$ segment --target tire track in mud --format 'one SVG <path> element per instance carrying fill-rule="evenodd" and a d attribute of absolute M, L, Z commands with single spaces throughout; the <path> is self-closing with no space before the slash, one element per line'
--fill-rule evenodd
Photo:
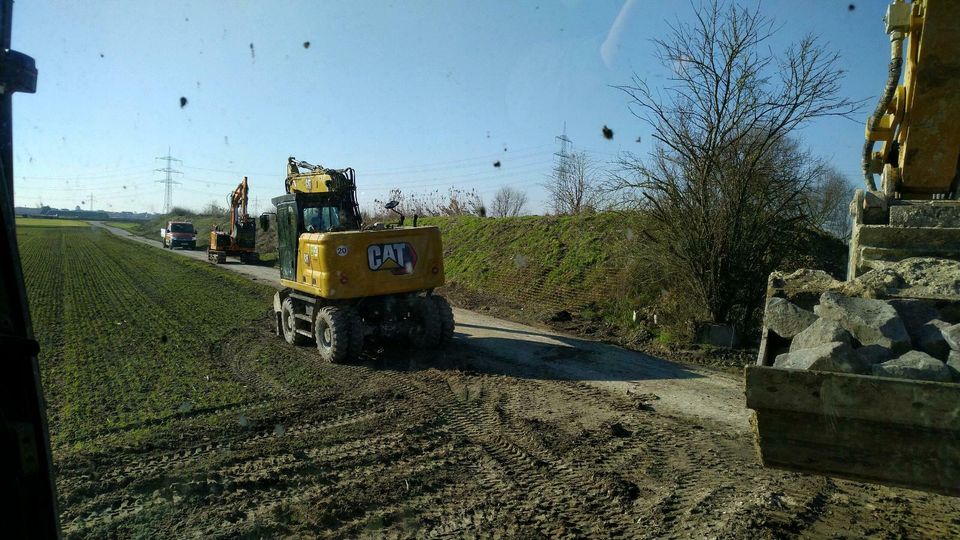
<path fill-rule="evenodd" d="M 347 531 L 363 532 L 359 525 L 366 522 L 366 518 L 378 515 L 388 515 L 390 511 L 406 503 L 404 492 L 398 489 L 385 489 L 387 485 L 411 482 L 428 484 L 433 474 L 442 468 L 460 464 L 458 460 L 450 457 L 456 453 L 452 444 L 446 443 L 427 446 L 415 456 L 402 458 L 388 463 L 380 456 L 365 466 L 362 473 L 354 472 L 354 476 L 347 476 L 351 471 L 331 471 L 328 483 L 318 482 L 311 478 L 307 485 L 285 490 L 271 490 L 255 501 L 241 500 L 242 508 L 252 508 L 242 520 L 238 520 L 227 532 L 227 536 L 248 533 L 245 529 L 258 516 L 271 513 L 279 508 L 299 507 L 318 508 L 330 507 L 342 502 L 343 493 L 356 488 L 365 489 L 373 477 L 383 491 L 377 501 L 378 506 L 372 508 L 369 501 L 357 501 L 348 513 L 360 514 L 356 517 L 346 516 L 348 520 L 337 525 L 338 535 L 351 536 Z"/>
<path fill-rule="evenodd" d="M 564 493 L 567 489 L 578 493 L 579 499 L 553 497 L 527 506 L 542 513 L 573 504 L 585 508 L 591 516 L 608 515 L 610 520 L 598 526 L 596 520 L 578 521 L 566 519 L 566 511 L 550 516 L 564 525 L 564 530 L 582 534 L 594 530 L 612 534 L 639 533 L 639 529 L 623 525 L 622 493 L 604 493 L 602 488 L 574 489 L 596 484 L 595 472 L 550 453 L 546 444 L 530 446 L 531 431 L 508 421 L 502 402 L 491 403 L 490 398 L 482 396 L 471 405 L 469 396 L 449 385 L 450 377 L 444 374 L 430 374 L 433 382 L 447 385 L 447 396 L 420 380 L 421 372 L 413 380 L 408 372 L 389 373 L 390 381 L 406 395 L 416 397 L 430 404 L 440 416 L 446 416 L 454 428 L 479 445 L 492 460 L 486 469 L 487 489 L 492 485 L 496 494 L 492 499 L 501 502 L 534 493 Z M 703 513 L 711 508 L 724 508 L 737 494 L 727 484 L 704 490 L 705 479 L 724 461 L 736 460 L 733 452 L 716 450 L 708 437 L 685 451 L 686 458 L 680 463 L 673 455 L 686 444 L 675 439 L 669 429 L 642 429 L 629 438 L 612 440 L 610 444 L 594 454 L 593 464 L 604 470 L 615 472 L 624 465 L 671 471 L 682 478 L 667 489 L 675 492 L 656 505 L 664 517 L 661 529 L 665 534 L 675 530 L 682 517 Z M 551 391 L 560 390 L 572 399 L 594 401 L 619 413 L 638 415 L 637 404 L 598 388 L 574 381 L 552 381 L 541 384 Z M 462 519 L 460 527 L 447 524 L 430 533 L 455 535 L 466 531 L 477 525 L 476 519 Z M 498 377 L 479 376 L 480 386 L 497 387 Z M 504 516 L 495 509 L 482 515 L 490 523 Z M 475 505 L 492 497 L 478 496 L 467 500 L 465 506 Z M 425 514 L 424 518 L 449 514 L 449 508 Z M 364 376 L 377 376 L 378 372 L 359 367 Z M 705 461 L 701 456 L 713 453 L 714 457 Z M 481 515 L 475 510 L 468 515 Z M 722 523 L 709 529 L 722 528 Z M 557 479 L 546 481 L 545 476 Z"/>
<path fill-rule="evenodd" d="M 534 380 L 433 368 L 418 370 L 416 361 L 397 367 L 371 353 L 360 366 L 320 364 L 312 348 L 302 348 L 294 356 L 310 363 L 307 372 L 329 386 L 317 391 L 331 399 L 314 406 L 292 386 L 278 388 L 271 383 L 256 388 L 282 397 L 266 407 L 264 414 L 295 418 L 307 410 L 318 416 L 289 424 L 283 437 L 264 430 L 207 444 L 150 452 L 147 463 L 125 463 L 104 475 L 103 491 L 89 502 L 73 506 L 64 521 L 69 536 L 123 535 L 145 519 L 159 519 L 168 533 L 178 536 L 197 534 L 208 537 L 270 537 L 321 533 L 345 537 L 459 538 L 465 536 L 501 536 L 742 537 L 816 535 L 834 506 L 835 486 L 760 469 L 744 436 L 652 412 L 630 396 L 574 381 Z M 610 435 L 605 424 L 578 432 L 567 410 L 542 418 L 526 409 L 539 403 L 571 403 L 601 411 L 596 417 L 618 420 L 631 432 L 626 436 Z M 251 384 L 258 384 L 256 363 L 243 364 Z M 939 523 L 926 530 L 944 532 Z"/>
<path fill-rule="evenodd" d="M 185 483 L 192 486 L 204 481 L 221 487 L 213 488 L 221 494 L 237 491 L 247 494 L 242 486 L 249 484 L 256 488 L 260 479 L 275 484 L 279 477 L 291 474 L 311 462 L 350 466 L 350 460 L 369 455 L 377 459 L 354 464 L 358 466 L 378 464 L 383 453 L 390 451 L 413 433 L 415 442 L 430 441 L 443 429 L 435 427 L 418 431 L 429 419 L 416 424 L 403 424 L 405 430 L 371 437 L 365 435 L 383 424 L 398 424 L 394 422 L 374 423 L 384 418 L 397 415 L 398 405 L 388 406 L 378 402 L 359 402 L 355 399 L 336 404 L 337 411 L 349 410 L 330 419 L 297 424 L 286 428 L 283 435 L 264 430 L 236 438 L 148 455 L 147 459 L 109 472 L 102 478 L 90 482 L 108 490 L 106 494 L 64 513 L 64 522 L 71 523 L 64 530 L 72 534 L 135 516 L 145 510 L 175 502 L 179 496 L 169 487 L 153 490 L 148 493 L 129 493 L 136 483 L 151 485 L 166 471 L 184 471 L 182 476 L 165 482 L 177 486 L 177 479 L 190 478 Z M 359 366 L 333 366 L 316 363 L 315 370 L 335 383 L 332 387 L 357 389 L 381 387 L 391 376 Z M 310 448 L 309 434 L 349 427 L 365 423 L 370 424 L 370 429 L 360 432 L 359 436 L 333 447 Z M 189 471 L 191 465 L 198 464 L 207 457 L 234 454 L 221 468 L 198 475 Z M 267 442 L 285 442 L 280 458 L 269 447 L 265 456 L 257 452 L 258 447 Z M 298 489 L 274 489 L 278 501 L 296 501 Z M 289 477 L 284 483 L 314 485 L 319 479 L 313 475 Z M 290 443 L 293 439 L 308 448 L 293 460 L 282 456 L 293 456 Z M 267 400 L 266 409 L 275 408 L 285 402 Z M 242 455 L 242 450 L 252 450 L 252 455 Z M 340 391 L 327 389 L 318 393 L 328 393 Z M 248 381 L 257 374 L 250 371 Z M 308 351 L 300 355 L 310 359 Z M 218 500 L 216 504 L 223 506 L 224 501 Z M 358 386 L 358 378 L 364 382 Z"/>
<path fill-rule="evenodd" d="M 386 416 L 392 411 L 389 410 L 375 411 L 361 410 L 342 414 L 330 420 L 303 423 L 284 428 L 283 435 L 274 430 L 262 430 L 232 439 L 228 439 L 143 457 L 138 462 L 118 469 L 113 469 L 95 480 L 103 486 L 121 486 L 130 479 L 141 476 L 159 473 L 172 468 L 183 467 L 210 455 L 236 451 L 286 436 L 304 436 Z"/>
<path fill-rule="evenodd" d="M 479 399 L 469 400 L 469 389 L 465 399 L 460 399 L 457 390 L 450 384 L 452 377 L 445 374 L 435 375 L 430 373 L 433 385 L 400 373 L 401 384 L 411 393 L 417 393 L 434 398 L 437 414 L 447 420 L 453 429 L 463 434 L 469 442 L 479 446 L 493 460 L 499 473 L 487 490 L 493 490 L 501 501 L 512 499 L 534 517 L 548 515 L 551 521 L 561 525 L 559 530 L 543 531 L 549 533 L 585 534 L 602 531 L 609 534 L 624 534 L 628 532 L 622 522 L 622 509 L 609 496 L 581 488 L 590 483 L 590 477 L 578 468 L 546 453 L 532 452 L 519 443 L 530 435 L 502 422 L 498 411 L 503 410 L 505 395 L 495 390 L 488 396 L 484 396 L 489 378 L 481 375 Z M 585 512 L 566 512 L 565 508 L 586 508 Z"/>
<path fill-rule="evenodd" d="M 69 534 L 130 517 L 153 507 L 180 502 L 184 497 L 202 495 L 197 503 L 211 502 L 220 506 L 234 506 L 233 513 L 252 507 L 261 508 L 265 500 L 288 503 L 297 500 L 299 492 L 324 483 L 325 478 L 334 478 L 357 467 L 379 466 L 385 469 L 392 460 L 386 459 L 404 442 L 405 433 L 396 432 L 370 437 L 358 437 L 336 445 L 313 447 L 299 436 L 318 431 L 308 426 L 304 429 L 294 429 L 274 438 L 287 443 L 282 452 L 272 452 L 267 455 L 233 456 L 224 464 L 212 470 L 189 471 L 164 481 L 162 486 L 143 489 L 138 493 L 127 491 L 111 491 L 89 503 L 97 509 L 85 510 L 78 508 L 74 515 L 63 516 L 71 523 L 64 530 Z M 430 428 L 423 430 L 422 439 L 431 440 L 438 429 Z M 332 422 L 324 427 L 331 429 L 341 427 Z M 280 489 L 274 486 L 281 483 L 289 487 Z M 250 499 L 250 493 L 258 493 L 257 497 Z M 252 438 L 250 447 L 259 442 Z M 410 459 L 430 457 L 425 454 Z"/>

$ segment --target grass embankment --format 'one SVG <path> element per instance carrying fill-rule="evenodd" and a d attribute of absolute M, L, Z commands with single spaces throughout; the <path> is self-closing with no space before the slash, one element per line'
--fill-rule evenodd
<path fill-rule="evenodd" d="M 684 345 L 663 314 L 671 304 L 669 276 L 642 275 L 655 271 L 645 260 L 648 256 L 640 239 L 645 226 L 641 214 L 600 213 L 570 216 L 533 216 L 495 219 L 471 217 L 425 218 L 420 223 L 438 226 L 442 230 L 445 252 L 445 269 L 449 285 L 447 294 L 464 307 L 492 311 L 501 316 L 531 322 L 545 322 L 563 329 L 633 346 L 643 345 L 656 337 L 655 345 Z M 845 266 L 846 247 L 836 239 L 822 234 L 812 234 L 808 251 L 784 261 L 783 269 L 790 270 L 802 267 L 824 269 L 840 277 Z M 659 325 L 654 317 L 660 314 Z"/>
<path fill-rule="evenodd" d="M 141 230 L 143 222 L 139 221 L 115 221 L 109 222 L 107 224 L 114 227 L 126 230 L 135 234 L 139 234 Z"/>
<path fill-rule="evenodd" d="M 120 431 L 128 441 L 149 433 L 150 427 L 165 420 L 249 401 L 257 396 L 231 373 L 240 362 L 252 362 L 280 381 L 307 379 L 298 363 L 287 361 L 293 349 L 270 335 L 268 314 L 273 290 L 230 272 L 157 249 L 148 249 L 100 230 L 24 226 L 17 231 L 35 333 L 41 345 L 40 366 L 54 446 L 80 449 L 95 435 Z"/>
<path fill-rule="evenodd" d="M 588 334 L 625 336 L 633 333 L 632 312 L 648 300 L 633 286 L 632 271 L 638 254 L 634 250 L 643 224 L 639 217 L 612 213 L 599 213 L 570 216 L 530 216 L 494 219 L 473 217 L 425 218 L 420 223 L 438 226 L 442 231 L 445 253 L 445 270 L 451 296 L 465 306 L 479 308 L 492 300 L 503 309 L 500 314 L 517 316 L 526 320 L 559 322 Z"/>

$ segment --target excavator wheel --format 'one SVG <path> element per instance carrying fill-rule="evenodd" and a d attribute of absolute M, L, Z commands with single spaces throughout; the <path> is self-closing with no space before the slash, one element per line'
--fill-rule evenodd
<path fill-rule="evenodd" d="M 314 325 L 314 334 L 320 355 L 323 360 L 330 363 L 343 363 L 350 357 L 351 349 L 351 336 L 354 316 L 350 310 L 329 306 L 319 309 L 316 315 Z"/>
<path fill-rule="evenodd" d="M 452 340 L 455 326 L 453 311 L 448 301 L 442 296 L 433 295 L 428 298 L 433 302 L 437 309 L 440 324 L 439 341 L 439 346 L 445 346 Z"/>
<path fill-rule="evenodd" d="M 435 347 L 440 343 L 441 337 L 441 325 L 437 305 L 428 297 L 418 297 L 411 307 L 411 326 L 409 337 L 411 344 L 417 348 L 430 348 Z"/>
<path fill-rule="evenodd" d="M 283 302 L 281 306 L 281 311 L 280 320 L 282 333 L 286 342 L 292 345 L 301 345 L 307 343 L 307 337 L 301 334 L 296 331 L 297 326 L 295 316 L 296 312 L 294 298 L 287 297 Z"/>

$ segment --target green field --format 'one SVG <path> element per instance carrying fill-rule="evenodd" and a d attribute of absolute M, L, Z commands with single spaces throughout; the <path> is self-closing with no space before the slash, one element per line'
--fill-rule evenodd
<path fill-rule="evenodd" d="M 280 365 L 294 351 L 281 340 L 272 337 L 269 315 L 273 290 L 225 270 L 115 237 L 103 230 L 72 228 L 28 227 L 17 230 L 34 328 L 41 346 L 40 366 L 54 446 L 77 447 L 94 435 L 115 430 L 133 436 L 166 419 L 243 402 L 256 397 L 231 370 L 231 363 L 250 361 L 270 377 L 297 381 L 302 374 L 297 365 Z"/>
<path fill-rule="evenodd" d="M 68 219 L 44 218 L 38 218 L 16 217 L 15 220 L 17 227 L 38 227 L 61 228 L 71 228 L 90 227 L 89 223 L 84 221 Z"/>

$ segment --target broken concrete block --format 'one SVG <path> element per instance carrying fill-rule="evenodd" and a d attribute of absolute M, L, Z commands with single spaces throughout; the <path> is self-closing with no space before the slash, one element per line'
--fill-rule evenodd
<path fill-rule="evenodd" d="M 944 363 L 921 351 L 909 351 L 898 358 L 873 366 L 872 371 L 875 376 L 937 381 L 950 381 L 952 377 L 950 369 Z"/>
<path fill-rule="evenodd" d="M 873 344 L 875 345 L 869 345 L 855 349 L 855 352 L 861 360 L 864 366 L 871 366 L 891 360 L 893 357 L 893 352 L 889 349 L 880 345 Z"/>
<path fill-rule="evenodd" d="M 960 209 L 954 203 L 949 205 L 927 202 L 912 202 L 908 204 L 898 204 L 889 207 L 889 225 L 895 227 L 956 228 L 960 228 Z"/>
<path fill-rule="evenodd" d="M 960 381 L 960 351 L 951 351 L 948 356 L 946 363 L 946 365 L 950 370 L 954 380 L 956 381 Z"/>
<path fill-rule="evenodd" d="M 960 297 L 960 261 L 930 257 L 914 257 L 893 262 L 875 261 L 870 262 L 876 269 L 859 276 L 852 285 L 859 285 L 866 289 L 886 290 L 885 294 L 896 294 L 901 297 L 952 298 Z M 903 247 L 908 248 L 917 243 L 917 238 L 905 238 Z M 928 247 L 934 245 L 934 240 L 927 236 L 926 230 L 922 238 Z M 896 233 L 911 230 L 884 227 L 885 231 Z M 960 229 L 945 229 L 956 237 L 960 238 Z M 897 246 L 889 245 L 891 249 Z"/>
<path fill-rule="evenodd" d="M 907 351 L 911 348 L 910 336 L 893 306 L 881 300 L 849 297 L 833 292 L 825 292 L 820 299 L 820 303 L 814 309 L 815 313 L 823 318 L 835 321 L 848 331 L 863 345 L 876 344 L 891 349 L 896 355 Z"/>
<path fill-rule="evenodd" d="M 924 325 L 933 320 L 943 319 L 938 310 L 928 303 L 922 300 L 916 299 L 894 299 L 887 301 L 897 312 L 909 334 L 912 336 Z"/>
<path fill-rule="evenodd" d="M 802 369 L 850 373 L 868 373 L 867 369 L 849 343 L 837 342 L 832 342 L 817 347 L 799 350 L 777 356 L 774 363 L 775 367 L 791 369 Z"/>
<path fill-rule="evenodd" d="M 825 319 L 817 319 L 805 329 L 795 336 L 790 346 L 790 352 L 817 347 L 826 343 L 841 342 L 852 346 L 852 339 L 850 333 L 840 326 L 837 322 Z"/>
<path fill-rule="evenodd" d="M 898 313 L 912 341 L 913 347 L 923 351 L 940 360 L 946 360 L 949 348 L 941 333 L 941 328 L 950 325 L 942 321 L 940 312 L 928 303 L 918 299 L 896 299 L 887 301 Z"/>
<path fill-rule="evenodd" d="M 799 307 L 783 298 L 773 297 L 768 300 L 765 312 L 764 323 L 768 329 L 785 338 L 791 338 L 805 329 L 816 320 L 816 315 Z"/>
<path fill-rule="evenodd" d="M 913 337 L 913 341 L 916 348 L 942 361 L 946 361 L 950 351 L 950 347 L 941 331 L 952 326 L 948 323 L 940 320 L 933 320 L 922 326 L 918 331 L 917 335 Z"/>
<path fill-rule="evenodd" d="M 955 324 L 940 328 L 941 334 L 949 346 L 954 351 L 960 351 L 960 324 Z"/>

